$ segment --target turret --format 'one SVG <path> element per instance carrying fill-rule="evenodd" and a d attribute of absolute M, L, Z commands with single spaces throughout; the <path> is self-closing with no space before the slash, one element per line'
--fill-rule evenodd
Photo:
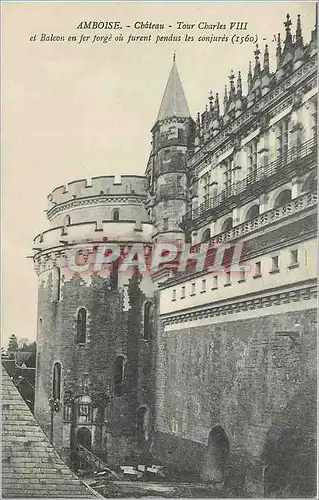
<path fill-rule="evenodd" d="M 188 201 L 187 196 L 187 151 L 189 147 L 193 147 L 195 124 L 191 118 L 189 109 L 179 75 L 174 55 L 173 63 L 155 124 L 152 129 L 152 165 L 148 175 L 150 183 L 150 190 L 153 194 L 148 206 L 152 209 L 152 218 L 155 228 L 153 236 L 153 240 L 184 240 L 184 233 L 180 226 L 181 221 L 187 210 Z"/>

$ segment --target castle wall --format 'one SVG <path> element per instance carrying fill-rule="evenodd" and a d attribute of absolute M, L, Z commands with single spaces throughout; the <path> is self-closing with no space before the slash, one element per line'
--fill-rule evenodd
<path fill-rule="evenodd" d="M 143 339 L 142 328 L 144 303 L 150 291 L 148 282 L 143 283 L 131 276 L 121 277 L 121 288 L 110 290 L 108 278 L 99 276 L 83 277 L 62 272 L 58 294 L 55 271 L 56 268 L 50 268 L 39 274 L 38 334 L 36 393 L 35 416 L 49 437 L 52 431 L 52 425 L 49 401 L 53 392 L 53 366 L 56 361 L 62 365 L 60 408 L 53 416 L 53 435 L 54 445 L 66 460 L 70 460 L 71 418 L 66 416 L 67 396 L 69 391 L 78 403 L 87 397 L 92 409 L 92 418 L 87 419 L 78 416 L 75 432 L 82 427 L 88 428 L 92 436 L 92 451 L 112 464 L 122 463 L 136 455 L 136 414 L 141 404 L 151 406 L 151 396 L 149 386 L 150 375 L 149 356 L 150 344 Z M 123 391 L 123 395 L 116 395 L 114 384 L 114 363 L 117 356 L 123 356 L 125 360 Z M 87 310 L 87 335 L 85 343 L 77 344 L 77 313 L 82 306 Z M 98 402 L 104 396 L 108 396 L 102 421 Z"/>
<path fill-rule="evenodd" d="M 123 199 L 119 197 L 118 199 L 102 201 L 96 199 L 82 200 L 78 207 L 75 202 L 70 202 L 64 205 L 60 206 L 55 216 L 51 220 L 51 226 L 66 226 L 66 216 L 70 216 L 70 223 L 75 224 L 94 221 L 113 220 L 115 210 L 119 211 L 119 220 L 124 222 L 140 220 L 138 221 L 148 222 L 148 215 L 142 200 L 138 201 L 133 199 L 129 200 L 124 198 Z"/>
<path fill-rule="evenodd" d="M 225 488 L 233 495 L 270 496 L 311 496 L 315 495 L 316 391 L 316 302 L 309 300 L 295 306 L 301 310 L 282 312 L 280 306 L 274 306 L 270 314 L 263 316 L 263 309 L 259 309 L 257 317 L 250 317 L 248 312 L 245 318 L 220 317 L 218 322 L 200 320 L 177 325 L 164 326 L 160 320 L 157 346 L 159 358 L 156 383 L 156 440 L 154 448 L 159 459 L 201 476 L 207 469 L 208 437 L 213 427 L 222 426 L 229 440 L 229 454 L 225 472 Z M 295 338 L 285 335 L 285 331 L 294 329 L 297 324 L 300 335 Z"/>

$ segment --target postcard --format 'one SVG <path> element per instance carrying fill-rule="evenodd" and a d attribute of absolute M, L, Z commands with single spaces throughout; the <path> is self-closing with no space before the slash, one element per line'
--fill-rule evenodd
<path fill-rule="evenodd" d="M 2 2 L 2 133 L 3 205 L 2 438 L 2 498 L 316 498 L 317 472 L 316 382 L 317 290 L 317 21 L 316 2 L 48 2 Z"/>

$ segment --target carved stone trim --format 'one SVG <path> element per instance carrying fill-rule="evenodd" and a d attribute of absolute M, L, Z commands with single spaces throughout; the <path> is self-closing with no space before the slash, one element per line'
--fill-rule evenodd
<path fill-rule="evenodd" d="M 299 84 L 306 78 L 310 78 L 310 74 L 315 70 L 316 64 L 316 54 L 311 59 L 304 64 L 277 86 L 262 97 L 258 102 L 247 109 L 237 118 L 226 127 L 215 137 L 207 141 L 188 161 L 189 166 L 196 169 L 200 168 L 201 164 L 207 153 L 210 153 L 216 149 L 227 140 L 229 140 L 229 136 L 235 133 L 237 134 L 240 129 L 247 125 L 250 120 L 256 118 L 256 114 L 261 112 L 264 113 L 270 107 L 274 108 L 274 102 L 281 102 L 286 96 L 286 92 L 291 90 L 292 86 Z M 316 84 L 314 80 L 314 85 Z"/>
<path fill-rule="evenodd" d="M 164 326 L 175 324 L 186 323 L 196 320 L 234 314 L 249 310 L 260 309 L 266 307 L 273 307 L 273 306 L 306 300 L 317 297 L 317 285 L 309 285 L 297 289 L 274 292 L 269 294 L 253 298 L 254 297 L 248 297 L 243 300 L 235 300 L 230 303 L 221 303 L 220 305 L 214 304 L 200 310 L 194 310 L 184 311 L 180 313 L 170 313 L 170 315 L 161 315 L 160 317 Z M 294 307 L 292 303 L 292 308 Z"/>

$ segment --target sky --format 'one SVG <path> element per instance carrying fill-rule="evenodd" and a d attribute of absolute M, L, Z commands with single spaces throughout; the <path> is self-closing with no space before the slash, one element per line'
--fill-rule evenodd
<path fill-rule="evenodd" d="M 36 336 L 37 277 L 33 269 L 32 252 L 32 240 L 39 232 L 49 227 L 45 214 L 47 196 L 55 187 L 73 180 L 103 175 L 122 174 L 143 174 L 150 150 L 151 130 L 158 112 L 175 51 L 177 65 L 192 116 L 204 110 L 210 90 L 219 92 L 221 103 L 231 69 L 237 74 L 240 69 L 245 87 L 249 60 L 254 61 L 254 43 L 207 42 L 197 41 L 198 36 L 232 36 L 228 23 L 235 21 L 249 22 L 247 31 L 238 33 L 258 38 L 262 58 L 265 43 L 269 44 L 271 68 L 275 67 L 275 48 L 274 34 L 279 32 L 284 39 L 284 22 L 288 11 L 293 21 L 291 33 L 295 33 L 297 13 L 301 15 L 304 41 L 308 42 L 315 23 L 315 2 L 263 3 L 234 2 L 188 3 L 135 3 L 131 2 L 99 3 L 32 3 L 2 3 L 2 298 L 2 338 L 5 345 L 11 333 L 34 340 Z M 108 35 L 108 31 L 76 30 L 82 20 L 119 21 L 123 27 L 124 42 L 91 43 L 92 37 L 87 43 L 39 41 L 41 34 L 52 35 Z M 129 34 L 146 36 L 167 35 L 181 36 L 183 41 L 149 42 L 140 41 L 125 43 Z M 164 23 L 166 28 L 160 31 L 130 28 L 136 21 Z M 197 24 L 202 21 L 212 25 L 218 22 L 227 26 L 227 30 L 213 29 L 198 30 Z M 193 29 L 177 29 L 177 22 L 197 25 Z M 194 37 L 194 41 L 184 41 L 185 33 Z M 37 41 L 29 41 L 36 34 Z"/>

